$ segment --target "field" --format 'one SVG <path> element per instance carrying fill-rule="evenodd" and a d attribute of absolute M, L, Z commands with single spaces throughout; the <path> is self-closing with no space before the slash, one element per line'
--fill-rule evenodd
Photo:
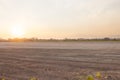
<path fill-rule="evenodd" d="M 120 80 L 120 43 L 118 42 L 30 42 L 23 43 L 7 42 L 5 43 L 1 42 L 0 45 L 0 77 L 4 77 L 8 80 L 29 80 L 29 78 L 34 77 L 38 78 L 40 80 L 76 80 L 76 77 L 81 76 L 86 76 L 90 74 L 94 74 L 93 75 L 97 72 L 101 72 L 103 76 L 107 76 L 108 75 L 112 76 L 115 80 Z"/>

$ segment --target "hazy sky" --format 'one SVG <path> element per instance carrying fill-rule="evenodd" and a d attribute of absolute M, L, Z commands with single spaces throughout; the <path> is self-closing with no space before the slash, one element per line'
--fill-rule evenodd
<path fill-rule="evenodd" d="M 66 37 L 71 38 L 92 37 L 119 36 L 120 34 L 120 0 L 0 0 L 0 37 L 6 38 L 11 37 L 10 31 L 13 26 L 18 27 L 23 27 L 25 32 L 24 37 L 30 37 L 49 38 L 64 38 Z"/>

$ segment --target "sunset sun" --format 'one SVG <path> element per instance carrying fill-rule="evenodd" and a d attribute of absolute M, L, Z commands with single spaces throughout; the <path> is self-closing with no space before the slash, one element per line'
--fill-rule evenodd
<path fill-rule="evenodd" d="M 24 36 L 25 32 L 24 28 L 23 27 L 19 27 L 15 26 L 17 27 L 12 27 L 11 30 L 11 35 L 12 37 L 16 37 L 19 38 Z"/>

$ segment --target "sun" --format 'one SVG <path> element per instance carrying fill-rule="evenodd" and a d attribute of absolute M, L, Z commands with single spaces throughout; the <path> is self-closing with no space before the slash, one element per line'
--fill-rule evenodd
<path fill-rule="evenodd" d="M 16 38 L 20 38 L 24 36 L 25 32 L 24 28 L 19 26 L 14 26 L 16 27 L 12 27 L 11 30 L 11 36 Z"/>

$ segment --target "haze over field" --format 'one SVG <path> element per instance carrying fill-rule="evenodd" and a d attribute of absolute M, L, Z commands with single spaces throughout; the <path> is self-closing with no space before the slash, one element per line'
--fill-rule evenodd
<path fill-rule="evenodd" d="M 0 0 L 0 37 L 4 38 L 17 37 L 29 37 L 48 38 L 66 38 L 64 37 L 71 38 L 77 38 L 84 37 L 82 38 L 97 37 L 107 37 L 105 36 L 114 37 L 119 37 L 120 33 L 120 0 Z"/>
<path fill-rule="evenodd" d="M 1 49 L 6 48 L 6 49 L 17 48 L 23 48 L 27 49 L 28 48 L 33 49 L 31 48 L 44 49 L 88 49 L 92 50 L 105 49 L 118 49 L 119 51 L 120 47 L 120 43 L 118 42 L 103 42 L 105 41 L 101 42 L 97 42 L 93 41 L 94 42 L 89 41 L 87 42 L 29 42 L 23 43 L 25 42 L 18 42 L 20 43 L 16 42 L 10 42 L 12 43 L 6 42 L 2 42 L 0 43 L 0 47 Z"/>

